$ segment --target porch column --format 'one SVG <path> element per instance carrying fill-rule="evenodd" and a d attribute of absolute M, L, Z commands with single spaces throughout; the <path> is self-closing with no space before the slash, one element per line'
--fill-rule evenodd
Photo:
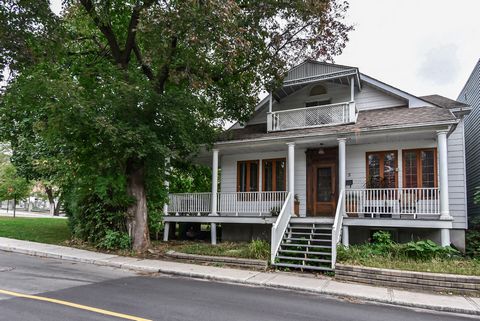
<path fill-rule="evenodd" d="M 165 188 L 168 193 L 169 187 L 169 182 L 167 178 L 167 177 L 169 173 L 170 162 L 170 158 L 168 156 L 165 160 L 165 173 L 166 179 L 165 177 L 164 184 Z M 168 241 L 169 234 L 170 224 L 169 222 L 165 222 L 164 225 L 164 230 L 163 241 Z M 163 208 L 163 212 L 164 216 L 168 216 L 168 202 L 169 201 L 165 202 Z"/>
<path fill-rule="evenodd" d="M 339 166 L 338 171 L 339 171 L 338 175 L 339 179 L 339 184 L 338 184 L 340 192 L 344 191 L 344 196 L 342 202 L 342 210 L 344 215 L 345 215 L 345 211 L 344 213 L 345 207 L 345 200 L 346 178 L 346 138 L 338 138 L 339 154 Z"/>
<path fill-rule="evenodd" d="M 450 229 L 446 228 L 442 228 L 440 232 L 441 232 L 441 246 L 446 247 L 444 246 L 449 246 L 451 245 L 450 236 Z"/>
<path fill-rule="evenodd" d="M 211 211 L 210 215 L 213 216 L 217 216 L 217 198 L 218 176 L 218 160 L 219 150 L 217 149 L 213 149 L 212 152 L 213 152 L 212 167 L 212 184 L 211 207 Z M 216 243 L 216 223 L 211 223 L 211 242 L 214 246 Z"/>
<path fill-rule="evenodd" d="M 440 209 L 440 219 L 445 220 L 451 220 L 449 209 L 449 202 L 448 179 L 448 165 L 447 142 L 447 130 L 437 131 L 437 144 L 438 148 L 439 168 L 439 175 Z"/>
<path fill-rule="evenodd" d="M 344 225 L 343 227 L 342 236 L 342 244 L 346 247 L 350 246 L 349 245 L 349 227 Z"/>
<path fill-rule="evenodd" d="M 354 100 L 354 77 L 352 76 L 350 80 L 351 90 L 351 100 L 349 100 L 353 102 Z"/>
<path fill-rule="evenodd" d="M 295 189 L 294 182 L 295 176 L 294 178 L 295 162 L 295 143 L 291 142 L 292 143 L 287 143 L 288 147 L 288 157 L 287 161 L 288 165 L 288 179 L 287 183 L 288 185 L 288 192 L 291 193 L 292 197 L 294 197 Z M 292 203 L 291 213 L 294 213 L 294 203 L 292 199 L 291 205 Z"/>

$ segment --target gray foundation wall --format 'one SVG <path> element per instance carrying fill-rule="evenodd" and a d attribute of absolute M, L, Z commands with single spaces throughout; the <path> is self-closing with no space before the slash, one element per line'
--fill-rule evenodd
<path fill-rule="evenodd" d="M 271 229 L 271 225 L 267 224 L 229 224 L 221 223 L 222 231 L 221 241 L 242 242 L 248 242 L 252 240 L 260 239 L 261 240 L 270 241 Z"/>

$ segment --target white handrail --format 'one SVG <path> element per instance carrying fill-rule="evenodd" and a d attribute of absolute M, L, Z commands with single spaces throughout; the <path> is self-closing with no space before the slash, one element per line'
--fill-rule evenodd
<path fill-rule="evenodd" d="M 292 205 L 293 197 L 291 193 L 288 193 L 287 197 L 282 207 L 279 215 L 276 220 L 272 225 L 271 234 L 271 263 L 273 264 L 280 245 L 282 239 L 287 228 L 289 222 L 292 215 Z"/>
<path fill-rule="evenodd" d="M 340 240 L 342 229 L 344 213 L 345 213 L 344 208 L 345 203 L 344 200 L 345 190 L 342 190 L 339 196 L 333 226 L 332 225 L 331 252 L 331 265 L 332 269 L 335 269 L 336 260 L 337 252 L 337 246 Z"/>

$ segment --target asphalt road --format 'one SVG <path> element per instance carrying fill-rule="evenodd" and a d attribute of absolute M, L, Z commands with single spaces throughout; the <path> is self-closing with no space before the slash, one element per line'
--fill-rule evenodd
<path fill-rule="evenodd" d="M 287 321 L 304 320 L 326 321 L 335 320 L 367 321 L 468 320 L 473 319 L 451 314 L 433 313 L 384 305 L 369 304 L 288 291 L 243 286 L 156 275 L 142 275 L 106 267 L 19 255 L 0 251 L 0 320 L 17 321 L 63 321 L 118 320 L 164 320 L 227 321 L 231 320 L 266 321 Z M 25 299 L 18 295 L 33 295 Z M 112 316 L 114 312 L 122 315 Z M 102 311 L 92 311 L 96 308 Z"/>

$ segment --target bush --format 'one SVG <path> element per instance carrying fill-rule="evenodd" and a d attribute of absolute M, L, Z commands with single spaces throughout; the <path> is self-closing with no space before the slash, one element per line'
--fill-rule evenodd
<path fill-rule="evenodd" d="M 261 240 L 252 240 L 249 244 L 248 246 L 249 256 L 257 259 L 261 259 L 268 258 L 270 254 L 270 245 L 268 242 Z"/>
<path fill-rule="evenodd" d="M 96 246 L 103 249 L 109 250 L 124 249 L 122 250 L 129 249 L 131 246 L 131 241 L 129 235 L 126 233 L 117 231 L 107 230 L 105 235 L 101 241 Z"/>
<path fill-rule="evenodd" d="M 469 220 L 469 228 L 466 233 L 466 254 L 471 257 L 476 258 L 480 258 L 480 217 L 474 217 Z"/>
<path fill-rule="evenodd" d="M 337 255 L 339 261 L 351 261 L 362 262 L 370 259 L 375 256 L 378 257 L 403 260 L 408 259 L 420 260 L 445 259 L 449 259 L 459 257 L 461 253 L 449 246 L 443 248 L 430 240 L 423 240 L 415 242 L 409 242 L 405 244 L 395 243 L 391 238 L 390 232 L 380 231 L 373 234 L 373 244 L 353 245 L 347 248 L 342 246 L 338 247 Z"/>

